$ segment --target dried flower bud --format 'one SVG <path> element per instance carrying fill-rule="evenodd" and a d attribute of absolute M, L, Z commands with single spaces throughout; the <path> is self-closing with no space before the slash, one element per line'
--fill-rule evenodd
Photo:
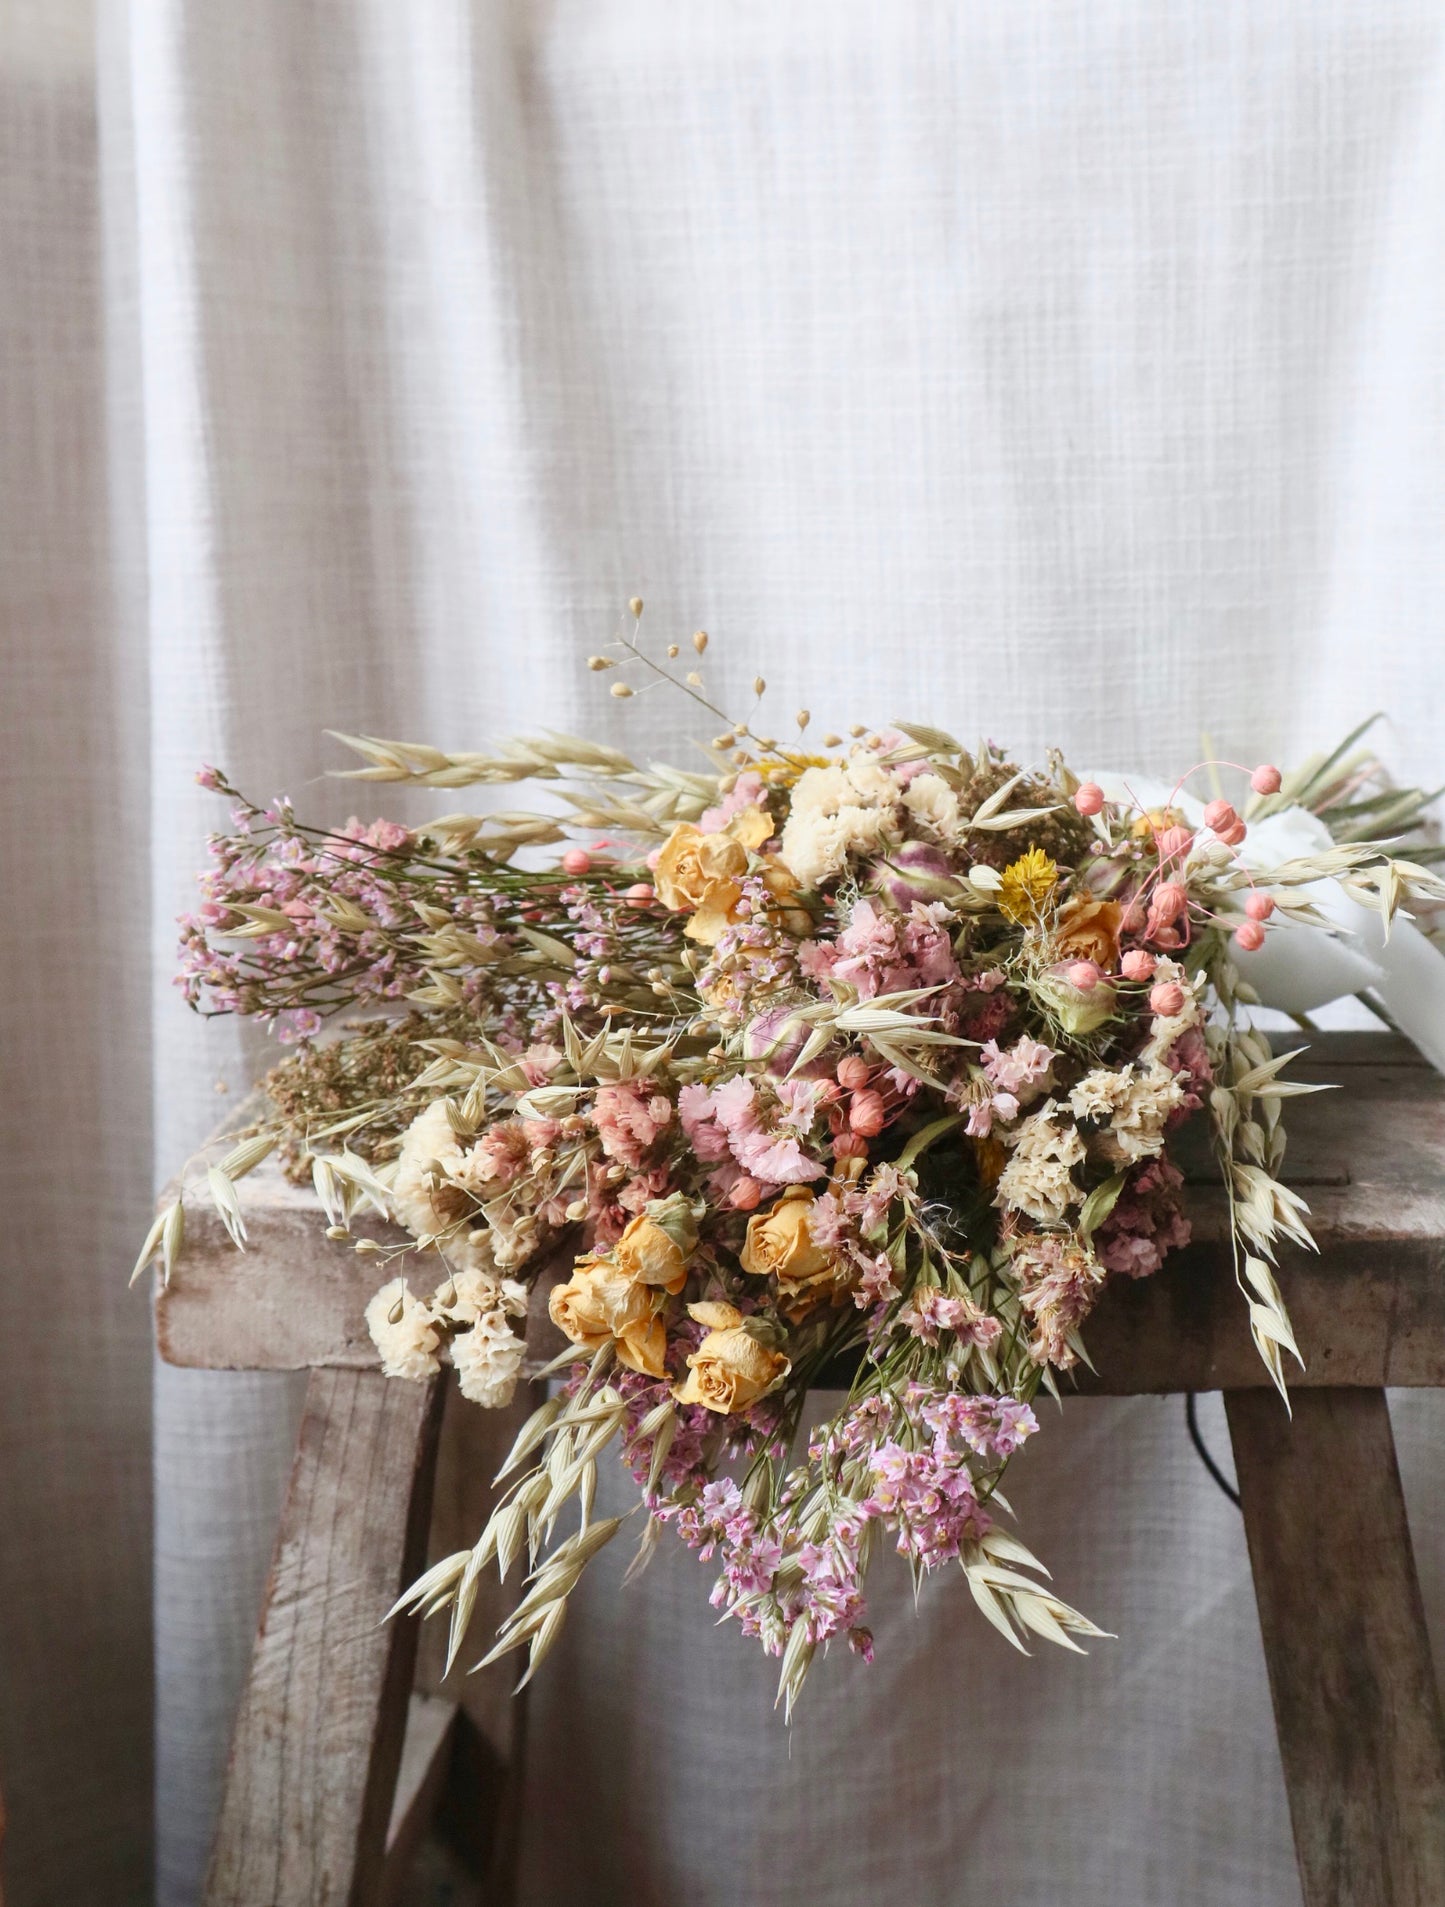
<path fill-rule="evenodd" d="M 795 718 L 797 726 L 800 730 L 805 730 L 808 726 L 811 719 L 810 711 L 805 708 L 798 711 Z"/>
<path fill-rule="evenodd" d="M 635 692 L 626 682 L 618 681 L 611 686 L 611 694 L 618 699 L 630 698 Z"/>
<path fill-rule="evenodd" d="M 735 1209 L 743 1211 L 754 1211 L 761 1201 L 762 1193 L 762 1186 L 757 1180 L 747 1175 L 742 1175 L 735 1181 L 728 1194 L 728 1203 Z"/>
<path fill-rule="evenodd" d="M 692 645 L 695 651 L 700 655 L 706 650 L 709 638 L 705 631 L 699 630 L 692 636 Z"/>
<path fill-rule="evenodd" d="M 629 600 L 629 608 L 635 619 L 640 619 L 644 607 L 643 600 L 639 597 L 634 597 Z"/>
<path fill-rule="evenodd" d="M 604 671 L 616 666 L 615 660 L 602 655 L 593 655 L 588 657 L 587 662 L 588 669 L 594 672 Z"/>
<path fill-rule="evenodd" d="M 1245 912 L 1255 922 L 1262 922 L 1270 918 L 1274 911 L 1276 903 L 1271 895 L 1262 891 L 1255 891 L 1250 894 L 1245 902 Z"/>
<path fill-rule="evenodd" d="M 1242 950 L 1251 952 L 1259 950 L 1265 943 L 1265 929 L 1258 921 L 1251 919 L 1242 923 L 1235 930 L 1232 937 L 1234 941 Z"/>
<path fill-rule="evenodd" d="M 666 648 L 666 654 L 669 659 L 676 659 L 680 653 L 680 646 L 675 643 L 669 643 Z"/>
<path fill-rule="evenodd" d="M 1167 1018 L 1172 1017 L 1182 1012 L 1185 1002 L 1184 990 L 1175 982 L 1161 982 L 1153 987 L 1149 995 L 1149 1007 L 1156 1016 Z"/>
<path fill-rule="evenodd" d="M 1121 971 L 1126 979 L 1137 982 L 1141 982 L 1151 979 L 1157 964 L 1155 957 L 1150 953 L 1141 949 L 1134 949 L 1125 954 L 1121 962 Z"/>
<path fill-rule="evenodd" d="M 1279 768 L 1269 764 L 1262 764 L 1255 768 L 1250 778 L 1251 789 L 1257 794 L 1267 796 L 1279 792 L 1282 784 L 1282 778 Z"/>
<path fill-rule="evenodd" d="M 870 1069 L 866 1061 L 855 1055 L 849 1055 L 839 1062 L 836 1071 L 836 1077 L 840 1086 L 849 1091 L 857 1091 L 866 1087 L 870 1076 Z"/>
<path fill-rule="evenodd" d="M 1095 782 L 1083 782 L 1074 794 L 1074 804 L 1079 814 L 1085 816 L 1099 815 L 1105 804 L 1104 790 Z"/>
<path fill-rule="evenodd" d="M 854 1093 L 849 1110 L 849 1124 L 853 1132 L 863 1137 L 873 1137 L 882 1131 L 887 1117 L 885 1104 L 881 1095 L 871 1089 Z"/>
<path fill-rule="evenodd" d="M 760 674 L 754 678 L 753 686 L 754 694 L 760 697 L 765 693 L 766 687 L 766 681 Z"/>

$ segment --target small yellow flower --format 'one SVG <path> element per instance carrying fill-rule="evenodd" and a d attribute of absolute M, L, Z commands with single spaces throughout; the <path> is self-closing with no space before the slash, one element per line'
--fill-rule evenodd
<path fill-rule="evenodd" d="M 774 755 L 766 755 L 749 765 L 767 786 L 788 788 L 796 783 L 809 767 L 826 768 L 834 765 L 833 758 L 827 755 L 806 753 L 790 750 L 782 750 Z"/>
<path fill-rule="evenodd" d="M 1003 871 L 997 901 L 1000 912 L 1008 919 L 1020 925 L 1033 926 L 1041 923 L 1043 911 L 1057 885 L 1059 877 L 1057 865 L 1040 848 L 1033 847 Z"/>
<path fill-rule="evenodd" d="M 1146 840 L 1159 834 L 1171 827 L 1188 825 L 1187 816 L 1180 810 L 1173 807 L 1151 809 L 1139 814 L 1131 825 L 1131 835 L 1138 840 Z"/>

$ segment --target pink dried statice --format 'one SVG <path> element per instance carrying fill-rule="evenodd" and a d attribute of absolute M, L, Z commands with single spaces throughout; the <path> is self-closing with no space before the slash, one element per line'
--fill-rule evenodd
<path fill-rule="evenodd" d="M 1186 1089 L 1185 1095 L 1169 1119 L 1171 1128 L 1180 1124 L 1203 1104 L 1214 1077 L 1203 1030 L 1198 1024 L 1188 1027 L 1163 1054 L 1163 1063 L 1179 1076 Z"/>
<path fill-rule="evenodd" d="M 831 943 L 811 943 L 802 953 L 804 969 L 817 979 L 832 978 L 848 982 L 865 1001 L 883 994 L 921 988 L 960 988 L 962 978 L 954 958 L 950 934 L 939 918 L 943 910 L 919 903 L 906 915 L 886 912 L 866 898 L 853 904 L 847 928 Z M 922 1012 L 940 1015 L 947 1004 L 936 997 L 920 1004 Z"/>
<path fill-rule="evenodd" d="M 896 1538 L 897 1551 L 929 1570 L 958 1558 L 963 1543 L 981 1538 L 992 1526 L 992 1520 L 978 1502 L 974 1480 L 965 1457 L 946 1446 L 912 1450 L 891 1439 L 875 1449 L 870 1460 L 871 1491 L 862 1508 L 866 1516 L 879 1519 Z"/>
<path fill-rule="evenodd" d="M 993 1345 L 1002 1334 L 1002 1321 L 983 1311 L 966 1295 L 950 1296 L 936 1286 L 917 1286 L 898 1314 L 898 1322 L 922 1342 L 936 1346 L 941 1332 L 949 1332 L 962 1342 L 987 1348 Z"/>
<path fill-rule="evenodd" d="M 965 1129 L 967 1136 L 985 1138 L 991 1136 L 996 1119 L 1007 1124 L 1017 1118 L 1021 1103 L 1013 1093 L 995 1092 L 986 1098 L 973 1101 L 969 1108 Z"/>
<path fill-rule="evenodd" d="M 1038 1427 L 1032 1407 L 1011 1397 L 970 1395 L 956 1392 L 939 1395 L 920 1406 L 920 1415 L 935 1435 L 935 1439 L 959 1438 L 980 1457 L 1002 1461 L 1012 1456 Z"/>
<path fill-rule="evenodd" d="M 1095 1248 L 1105 1269 L 1133 1277 L 1145 1277 L 1158 1271 L 1168 1253 L 1189 1243 L 1192 1225 L 1182 1209 L 1179 1193 L 1184 1176 L 1167 1157 L 1159 1156 L 1130 1176 L 1118 1200 L 1095 1236 Z"/>
<path fill-rule="evenodd" d="M 1058 1055 L 1043 1043 L 1025 1035 L 1004 1051 L 994 1039 L 984 1045 L 980 1056 L 989 1080 L 997 1092 L 1011 1096 L 1016 1106 L 1028 1104 L 1046 1090 L 1051 1082 L 1053 1065 Z"/>
<path fill-rule="evenodd" d="M 826 1176 L 824 1166 L 805 1152 L 795 1135 L 764 1122 L 764 1107 L 753 1079 L 741 1074 L 712 1089 L 697 1084 L 681 1088 L 678 1113 L 694 1156 L 707 1163 L 731 1157 L 744 1174 L 766 1187 L 803 1183 Z M 775 1100 L 769 1111 L 773 1118 L 780 1118 L 780 1102 Z"/>
<path fill-rule="evenodd" d="M 643 1169 L 672 1120 L 672 1101 L 644 1080 L 626 1079 L 615 1086 L 601 1086 L 592 1106 L 591 1117 L 606 1156 L 634 1172 Z"/>
<path fill-rule="evenodd" d="M 465 1161 L 465 1184 L 486 1189 L 490 1197 L 493 1188 L 505 1189 L 521 1176 L 530 1163 L 531 1147 L 525 1124 L 519 1117 L 496 1121 L 486 1129 L 469 1151 Z"/>
<path fill-rule="evenodd" d="M 1035 1362 L 1065 1369 L 1077 1362 L 1077 1355 L 1067 1341 L 1069 1334 L 1077 1330 L 1094 1306 L 1106 1276 L 1104 1268 L 1069 1235 L 1043 1232 L 1025 1235 L 1017 1240 L 1010 1268 L 1019 1285 L 1020 1304 L 1035 1326 L 1028 1352 Z"/>
<path fill-rule="evenodd" d="M 960 1012 L 958 1031 L 966 1039 L 981 1042 L 996 1041 L 1015 1018 L 1016 1008 L 1012 996 L 1004 989 L 966 996 Z"/>

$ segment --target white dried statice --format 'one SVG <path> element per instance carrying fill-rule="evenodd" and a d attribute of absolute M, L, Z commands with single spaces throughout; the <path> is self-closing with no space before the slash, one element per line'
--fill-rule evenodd
<path fill-rule="evenodd" d="M 898 782 L 869 749 L 854 749 L 844 761 L 806 769 L 793 788 L 789 816 L 780 839 L 781 858 L 803 887 L 816 887 L 842 871 L 850 854 L 871 855 L 899 836 L 903 792 Z"/>
<path fill-rule="evenodd" d="M 510 1316 L 524 1317 L 528 1309 L 528 1294 L 526 1286 L 516 1280 L 500 1278 L 494 1273 L 471 1267 L 457 1270 L 439 1286 L 432 1302 L 433 1311 L 455 1325 L 473 1324 L 485 1314 L 499 1310 Z"/>
<path fill-rule="evenodd" d="M 1120 1166 L 1157 1156 L 1163 1150 L 1166 1122 L 1186 1097 L 1184 1085 L 1169 1067 L 1153 1060 L 1141 1069 L 1099 1069 L 1084 1076 L 1071 1092 L 1069 1104 L 1076 1118 L 1106 1122 L 1106 1130 L 1095 1136 L 1095 1146 L 1110 1163 Z"/>
<path fill-rule="evenodd" d="M 512 1400 L 525 1354 L 525 1341 L 512 1331 L 505 1312 L 500 1308 L 482 1313 L 470 1329 L 456 1335 L 451 1346 L 452 1361 L 457 1371 L 462 1395 L 485 1408 L 502 1408 Z"/>
<path fill-rule="evenodd" d="M 1072 1123 L 1060 1123 L 1064 1109 L 1052 1099 L 1010 1131 L 1000 1135 L 1010 1148 L 1010 1157 L 1000 1177 L 994 1202 L 999 1207 L 1016 1209 L 1043 1225 L 1060 1225 L 1082 1195 L 1071 1176 L 1072 1167 L 1085 1159 L 1084 1141 Z"/>
<path fill-rule="evenodd" d="M 428 1305 L 411 1294 L 404 1278 L 396 1278 L 378 1290 L 366 1307 L 365 1322 L 379 1353 L 384 1375 L 419 1381 L 437 1373 L 440 1368 L 437 1352 L 441 1335 Z"/>
<path fill-rule="evenodd" d="M 962 834 L 958 794 L 938 775 L 924 772 L 912 778 L 904 792 L 904 805 L 913 822 L 944 846 L 956 845 Z"/>
<path fill-rule="evenodd" d="M 485 1228 L 473 1229 L 465 1222 L 474 1213 L 474 1200 L 463 1186 L 444 1182 L 467 1174 L 467 1150 L 452 1128 L 444 1100 L 436 1100 L 417 1116 L 404 1136 L 391 1183 L 390 1198 L 394 1218 L 416 1238 L 446 1233 L 446 1253 L 458 1266 L 486 1270 L 493 1268 L 493 1254 Z"/>

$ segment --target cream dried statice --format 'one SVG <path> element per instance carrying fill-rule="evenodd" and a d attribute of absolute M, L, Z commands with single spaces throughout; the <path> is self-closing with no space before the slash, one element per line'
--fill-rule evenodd
<path fill-rule="evenodd" d="M 469 1221 L 479 1215 L 474 1195 L 456 1179 L 466 1165 L 466 1150 L 450 1122 L 445 1101 L 438 1099 L 417 1116 L 405 1134 L 389 1188 L 389 1201 L 395 1219 L 416 1238 L 443 1237 L 448 1258 L 459 1267 L 490 1270 L 495 1262 L 486 1229 L 473 1226 Z"/>
<path fill-rule="evenodd" d="M 789 817 L 782 834 L 781 853 L 784 863 L 803 887 L 818 887 L 844 869 L 850 857 L 869 857 L 900 836 L 899 821 L 904 790 L 896 778 L 890 775 L 870 750 L 857 748 L 842 762 L 806 768 L 793 787 Z"/>
<path fill-rule="evenodd" d="M 511 1402 L 520 1374 L 526 1349 L 524 1340 L 512 1330 L 505 1312 L 499 1309 L 482 1313 L 470 1327 L 452 1339 L 451 1354 L 463 1396 L 485 1408 L 501 1408 Z"/>
<path fill-rule="evenodd" d="M 1064 1109 L 1052 1099 L 1005 1135 L 1011 1153 L 1000 1175 L 994 1203 L 1001 1208 L 1017 1210 L 1044 1226 L 1061 1225 L 1083 1195 L 1072 1176 L 1073 1168 L 1083 1163 L 1087 1152 L 1077 1128 L 1065 1119 Z"/>
<path fill-rule="evenodd" d="M 1156 1060 L 1136 1069 L 1118 1070 L 1103 1068 L 1092 1070 L 1070 1091 L 1069 1106 L 1077 1119 L 1100 1123 L 1105 1128 L 1094 1136 L 1094 1147 L 1107 1162 L 1119 1167 L 1157 1156 L 1163 1148 L 1167 1123 L 1186 1098 L 1186 1086 L 1169 1067 Z"/>
<path fill-rule="evenodd" d="M 365 1322 L 380 1356 L 384 1374 L 419 1381 L 436 1374 L 440 1368 L 438 1356 L 441 1334 L 428 1305 L 411 1293 L 404 1278 L 394 1279 L 377 1291 L 366 1307 Z"/>

